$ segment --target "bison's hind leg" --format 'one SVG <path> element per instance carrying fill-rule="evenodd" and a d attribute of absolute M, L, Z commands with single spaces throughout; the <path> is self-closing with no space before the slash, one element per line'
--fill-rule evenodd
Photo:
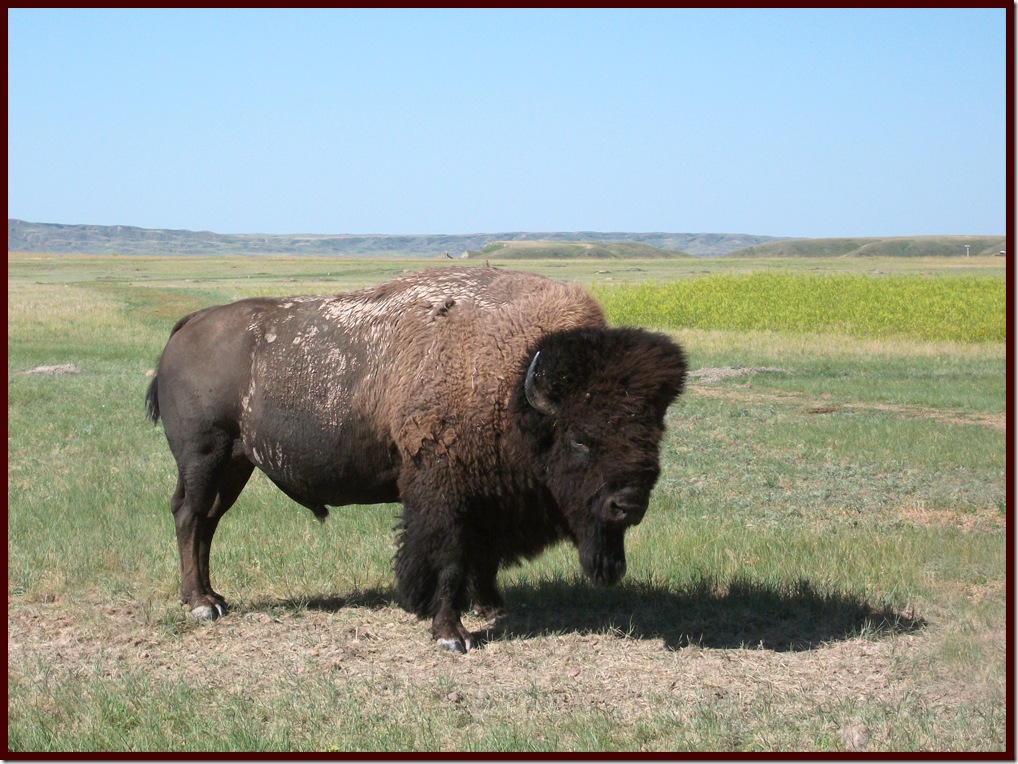
<path fill-rule="evenodd" d="M 214 619 L 226 612 L 226 600 L 213 589 L 210 581 L 209 560 L 212 541 L 220 520 L 225 513 L 236 501 L 251 475 L 254 466 L 241 454 L 230 451 L 228 460 L 213 460 L 208 458 L 179 464 L 178 482 L 171 503 L 176 529 L 181 569 L 181 600 L 190 607 L 192 614 L 199 619 Z"/>

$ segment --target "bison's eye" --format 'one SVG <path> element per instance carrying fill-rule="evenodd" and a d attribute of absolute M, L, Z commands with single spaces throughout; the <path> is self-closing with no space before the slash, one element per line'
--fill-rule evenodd
<path fill-rule="evenodd" d="M 570 461 L 573 466 L 581 467 L 586 465 L 589 461 L 591 449 L 587 442 L 583 439 L 575 436 L 571 436 L 568 441 L 570 452 Z"/>

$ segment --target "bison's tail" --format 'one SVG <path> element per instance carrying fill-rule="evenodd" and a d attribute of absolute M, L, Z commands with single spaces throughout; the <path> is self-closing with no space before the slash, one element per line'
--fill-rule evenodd
<path fill-rule="evenodd" d="M 145 404 L 146 416 L 153 424 L 157 423 L 160 417 L 157 389 L 157 381 L 158 375 L 155 374 L 147 390 L 145 398 Z M 183 317 L 176 322 L 172 328 L 170 334 L 171 338 L 196 313 L 191 313 Z"/>
<path fill-rule="evenodd" d="M 148 388 L 145 398 L 145 405 L 146 417 L 154 424 L 158 422 L 160 415 L 157 391 L 157 377 L 154 376 Z"/>

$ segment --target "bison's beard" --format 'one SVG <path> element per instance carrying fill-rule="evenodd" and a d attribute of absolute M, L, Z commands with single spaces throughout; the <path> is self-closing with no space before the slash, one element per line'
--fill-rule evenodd
<path fill-rule="evenodd" d="M 592 523 L 577 541 L 581 565 L 584 571 L 596 586 L 609 586 L 618 582 L 625 575 L 626 567 L 624 544 L 624 529 L 609 529 L 597 523 Z"/>

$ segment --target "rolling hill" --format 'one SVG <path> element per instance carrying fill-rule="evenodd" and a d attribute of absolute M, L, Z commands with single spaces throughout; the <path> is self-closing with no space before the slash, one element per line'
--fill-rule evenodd
<path fill-rule="evenodd" d="M 675 233 L 529 232 L 451 235 L 329 235 L 307 234 L 283 235 L 251 234 L 221 234 L 205 231 L 150 229 L 126 226 L 72 225 L 27 222 L 8 218 L 8 252 L 146 255 L 298 255 L 357 257 L 427 257 L 447 255 L 457 258 L 469 251 L 478 251 L 495 242 L 581 242 L 593 244 L 630 243 L 660 250 L 678 251 L 700 256 L 719 256 L 745 247 L 777 240 L 773 237 L 738 234 L 687 234 Z"/>
<path fill-rule="evenodd" d="M 139 228 L 126 226 L 73 225 L 34 223 L 8 218 L 8 252 L 143 255 L 249 255 L 367 257 L 431 257 L 507 259 L 541 258 L 638 259 L 687 256 L 772 258 L 893 257 L 964 257 L 966 244 L 972 256 L 996 255 L 1007 247 L 1005 236 L 925 236 L 903 237 L 785 238 L 740 234 L 591 232 L 536 232 L 410 235 L 302 234 L 221 234 L 208 231 Z"/>
<path fill-rule="evenodd" d="M 969 248 L 968 255 L 975 256 L 996 255 L 1006 248 L 1006 236 L 919 236 L 913 237 L 799 239 L 766 242 L 728 253 L 725 257 L 795 257 L 806 258 L 829 257 L 949 257 L 966 255 L 966 244 Z"/>
<path fill-rule="evenodd" d="M 616 242 L 560 241 L 539 240 L 535 241 L 504 241 L 494 242 L 478 250 L 472 250 L 463 254 L 467 257 L 497 260 L 518 259 L 647 259 L 677 257 L 693 257 L 687 253 L 654 247 L 646 244 L 631 242 Z"/>

